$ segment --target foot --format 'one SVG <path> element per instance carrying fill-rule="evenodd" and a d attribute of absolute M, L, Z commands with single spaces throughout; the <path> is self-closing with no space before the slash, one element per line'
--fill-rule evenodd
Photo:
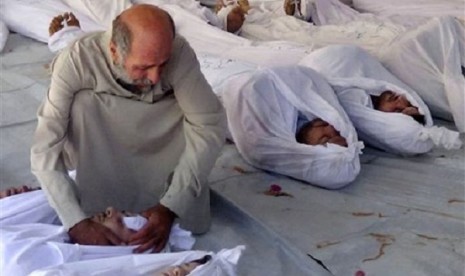
<path fill-rule="evenodd" d="M 301 5 L 300 0 L 285 0 L 284 3 L 284 10 L 287 15 L 294 16 L 296 13 L 296 7 L 297 9 L 297 13 L 300 14 Z"/>
<path fill-rule="evenodd" d="M 232 10 L 228 13 L 226 20 L 227 25 L 226 30 L 231 33 L 235 33 L 240 30 L 245 20 L 245 16 L 250 8 L 248 0 L 240 0 L 236 3 L 235 1 L 230 1 L 218 0 L 215 7 L 215 11 L 217 14 L 224 8 L 231 5 L 236 5 Z"/>
<path fill-rule="evenodd" d="M 239 6 L 238 6 L 231 10 L 227 17 L 227 31 L 231 33 L 235 33 L 239 31 L 242 27 L 243 24 L 245 20 L 245 14 L 241 7 Z"/>
<path fill-rule="evenodd" d="M 14 187 L 11 187 L 5 190 L 1 191 L 0 192 L 0 199 L 10 196 L 27 192 L 34 191 L 40 189 L 39 187 L 35 188 L 32 188 L 25 185 L 22 186 L 18 188 Z"/>
<path fill-rule="evenodd" d="M 65 25 L 69 26 L 73 26 L 80 27 L 80 23 L 73 13 L 69 12 L 71 13 L 64 13 L 63 15 L 59 15 L 53 18 L 49 26 L 49 34 L 50 36 L 64 28 Z"/>

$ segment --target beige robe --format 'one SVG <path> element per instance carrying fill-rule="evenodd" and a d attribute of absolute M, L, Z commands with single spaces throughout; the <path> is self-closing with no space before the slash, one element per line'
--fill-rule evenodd
<path fill-rule="evenodd" d="M 121 210 L 140 212 L 160 202 L 178 215 L 183 227 L 194 232 L 205 232 L 210 224 L 209 193 L 207 177 L 224 142 L 225 116 L 224 110 L 202 74 L 195 54 L 184 38 L 177 36 L 174 41 L 172 55 L 162 74 L 161 79 L 152 91 L 139 96 L 126 90 L 117 83 L 117 74 L 109 53 L 110 31 L 91 34 L 75 42 L 70 48 L 63 51 L 53 62 L 51 85 L 47 97 L 38 112 L 38 124 L 31 152 L 32 170 L 39 180 L 51 204 L 56 210 L 64 226 L 69 228 L 95 212 L 101 212 L 108 206 L 114 206 Z M 76 182 L 69 178 L 67 171 L 70 167 L 77 170 Z"/>

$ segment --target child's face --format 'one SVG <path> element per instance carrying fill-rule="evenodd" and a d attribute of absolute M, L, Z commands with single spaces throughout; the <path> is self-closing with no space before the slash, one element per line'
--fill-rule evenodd
<path fill-rule="evenodd" d="M 419 112 L 417 108 L 412 106 L 405 96 L 397 94 L 391 91 L 384 91 L 380 96 L 378 110 L 385 112 L 403 113 L 407 115 L 419 115 Z"/>
<path fill-rule="evenodd" d="M 306 130 L 305 137 L 304 139 L 307 145 L 324 145 L 328 143 L 333 143 L 347 148 L 347 142 L 334 127 L 325 121 L 319 119 L 314 119 L 311 123 L 311 127 Z"/>
<path fill-rule="evenodd" d="M 136 231 L 130 230 L 132 229 L 127 228 L 123 221 L 123 217 L 135 216 L 135 214 L 125 213 L 127 212 L 122 212 L 118 210 L 113 207 L 108 207 L 105 212 L 99 213 L 93 216 L 92 215 L 92 220 L 103 225 L 108 228 L 124 242 L 128 242 L 130 237 Z"/>

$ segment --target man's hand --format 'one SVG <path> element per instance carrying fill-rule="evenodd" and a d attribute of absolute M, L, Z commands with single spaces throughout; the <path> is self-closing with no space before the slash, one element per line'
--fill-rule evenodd
<path fill-rule="evenodd" d="M 141 253 L 147 250 L 152 248 L 154 252 L 160 252 L 165 246 L 169 238 L 170 233 L 173 222 L 176 216 L 173 212 L 164 206 L 159 204 L 143 212 L 142 211 L 142 215 L 147 218 L 148 222 L 145 226 L 131 237 L 129 245 L 138 245 L 140 246 L 134 249 L 134 253 Z"/>
<path fill-rule="evenodd" d="M 84 245 L 121 245 L 123 244 L 122 240 L 111 231 L 111 230 L 97 222 L 92 221 L 90 217 L 81 221 L 69 229 L 68 233 L 70 237 L 72 242 Z"/>

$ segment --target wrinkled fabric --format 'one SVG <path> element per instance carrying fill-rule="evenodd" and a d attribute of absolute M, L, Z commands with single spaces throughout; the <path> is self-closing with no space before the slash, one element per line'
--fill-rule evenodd
<path fill-rule="evenodd" d="M 43 269 L 33 272 L 31 276 L 75 275 L 80 275 L 85 276 L 90 275 L 99 276 L 122 275 L 126 276 L 159 275 L 164 272 L 166 272 L 169 268 L 200 259 L 207 255 L 211 256 L 211 260 L 204 264 L 196 267 L 189 275 L 198 276 L 233 276 L 237 275 L 237 267 L 239 259 L 245 246 L 238 246 L 230 249 L 223 249 L 216 253 L 204 251 L 189 251 L 174 253 L 134 255 L 109 258 L 99 260 L 83 261 L 70 263 Z"/>
<path fill-rule="evenodd" d="M 49 25 L 53 18 L 66 12 L 73 12 L 76 17 L 80 22 L 82 29 L 86 32 L 102 30 L 102 27 L 95 23 L 95 21 L 83 14 L 73 9 L 61 1 L 55 0 L 43 0 L 39 1 L 33 0 L 14 0 L 10 1 L 0 1 L 0 17 L 11 31 L 19 33 L 45 43 L 47 43 L 49 38 Z M 79 1 L 71 1 L 74 2 L 81 2 Z"/>
<path fill-rule="evenodd" d="M 246 73 L 230 78 L 218 92 L 227 111 L 228 123 L 233 139 L 239 151 L 245 160 L 259 168 L 293 177 L 321 187 L 330 188 L 339 188 L 352 182 L 360 171 L 359 155 L 363 146 L 357 139 L 356 132 L 329 85 L 323 77 L 311 69 L 302 67 L 284 67 L 280 68 L 259 70 L 254 73 Z M 347 141 L 349 147 L 344 147 L 332 144 L 312 146 L 297 143 L 295 136 L 299 112 L 308 118 L 320 118 L 334 126 Z"/>
<path fill-rule="evenodd" d="M 336 92 L 339 100 L 355 126 L 361 139 L 368 143 L 384 150 L 400 154 L 416 154 L 429 152 L 435 145 L 449 149 L 460 149 L 461 143 L 458 132 L 451 131 L 443 127 L 441 128 L 433 127 L 432 118 L 427 106 L 413 90 L 396 78 L 382 66 L 380 62 L 361 49 L 354 46 L 328 46 L 312 53 L 302 60 L 301 65 L 309 66 L 326 76 L 329 82 Z M 374 110 L 370 96 L 378 96 L 385 91 L 391 91 L 405 96 L 412 105 L 418 108 L 420 114 L 424 115 L 426 123 L 424 126 L 417 122 L 410 116 L 398 113 L 390 113 Z"/>

